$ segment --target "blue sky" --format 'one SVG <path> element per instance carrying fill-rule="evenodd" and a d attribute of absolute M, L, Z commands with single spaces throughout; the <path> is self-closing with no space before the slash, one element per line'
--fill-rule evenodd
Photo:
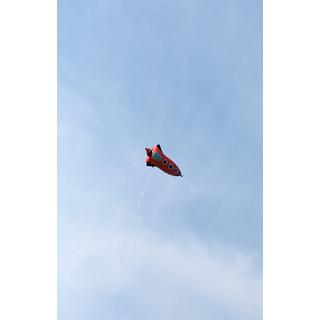
<path fill-rule="evenodd" d="M 207 1 L 146 1 L 111 0 L 73 1 L 58 1 L 58 176 L 59 214 L 59 318 L 63 320 L 102 319 L 129 320 L 160 319 L 262 319 L 262 2 L 245 0 Z M 161 143 L 163 151 L 179 165 L 184 177 L 176 178 L 145 166 L 145 147 Z"/>

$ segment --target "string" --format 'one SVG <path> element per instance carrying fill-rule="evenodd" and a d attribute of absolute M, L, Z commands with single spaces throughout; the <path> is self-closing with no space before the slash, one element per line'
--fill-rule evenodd
<path fill-rule="evenodd" d="M 136 219 L 143 201 L 145 193 L 145 190 L 150 179 L 151 175 L 151 173 L 149 173 L 146 178 L 145 180 L 137 202 L 136 207 L 131 216 L 131 220 L 128 225 L 125 231 L 123 236 L 121 249 L 120 264 L 123 265 L 125 264 L 125 250 L 127 246 L 128 238 L 129 234 L 135 226 L 136 224 Z"/>

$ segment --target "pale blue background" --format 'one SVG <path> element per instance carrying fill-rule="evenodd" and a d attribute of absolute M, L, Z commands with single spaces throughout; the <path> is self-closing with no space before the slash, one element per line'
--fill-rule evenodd
<path fill-rule="evenodd" d="M 188 0 L 181 1 L 151 0 L 67 0 L 58 2 L 58 134 L 59 256 L 59 320 L 135 320 L 208 319 L 239 320 L 262 319 L 262 0 L 226 0 L 222 1 Z M 176 178 L 145 166 L 145 147 L 161 143 L 163 151 L 178 164 L 184 177 Z"/>

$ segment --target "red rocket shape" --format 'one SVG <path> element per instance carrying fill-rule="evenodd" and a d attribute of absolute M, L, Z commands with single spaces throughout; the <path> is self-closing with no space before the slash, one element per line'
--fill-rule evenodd
<path fill-rule="evenodd" d="M 170 175 L 177 176 L 182 176 L 181 172 L 177 165 L 167 156 L 162 152 L 161 147 L 159 144 L 150 149 L 151 148 L 145 148 L 147 155 L 146 162 L 146 166 L 157 167 L 161 170 Z"/>

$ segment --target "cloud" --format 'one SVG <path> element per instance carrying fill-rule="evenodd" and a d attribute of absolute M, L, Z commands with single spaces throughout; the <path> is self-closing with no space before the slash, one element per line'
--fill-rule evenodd
<path fill-rule="evenodd" d="M 208 313 L 202 315 L 201 319 L 212 319 L 213 311 L 239 319 L 257 319 L 261 311 L 261 275 L 255 271 L 253 258 L 241 252 L 222 246 L 208 249 L 195 239 L 188 238 L 183 242 L 177 239 L 167 239 L 160 234 L 156 234 L 138 226 L 129 233 L 126 242 L 124 263 L 121 264 L 121 248 L 123 241 L 123 230 L 107 230 L 97 227 L 88 232 L 77 230 L 73 235 L 72 241 L 65 243 L 62 258 L 62 285 L 65 295 L 70 297 L 63 302 L 62 308 L 67 310 L 71 308 L 70 298 L 78 300 L 78 307 L 85 315 L 90 307 L 90 303 L 80 303 L 83 295 L 93 300 L 102 294 L 104 298 L 104 304 L 112 310 L 119 301 L 123 301 L 123 308 L 127 308 L 129 304 L 135 306 L 136 310 L 132 316 L 144 314 L 145 318 L 164 319 L 195 319 L 195 315 L 206 309 Z M 117 296 L 117 302 L 112 301 Z M 90 314 L 95 311 L 91 309 Z"/>

